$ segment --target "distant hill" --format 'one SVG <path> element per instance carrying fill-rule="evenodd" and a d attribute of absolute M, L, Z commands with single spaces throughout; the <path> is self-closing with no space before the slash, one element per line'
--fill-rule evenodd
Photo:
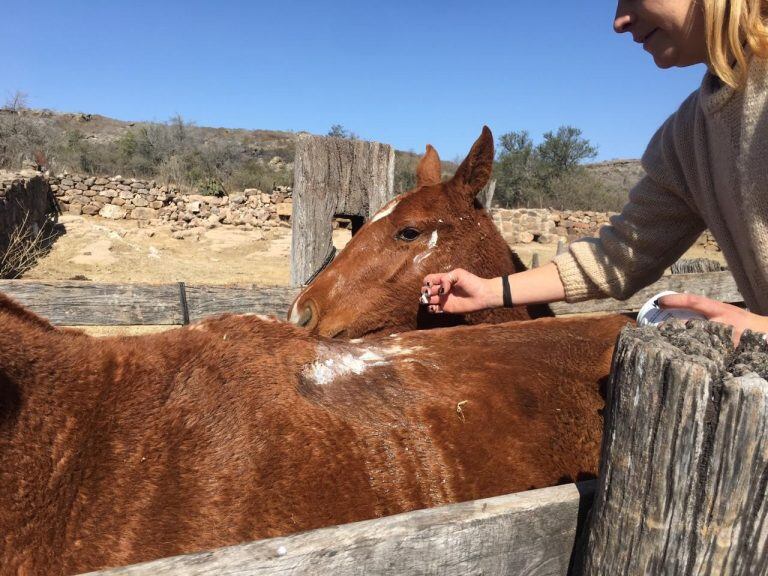
<path fill-rule="evenodd" d="M 617 188 L 622 188 L 628 191 L 645 175 L 644 171 L 639 160 L 631 159 L 618 159 L 585 165 L 590 173 L 601 181 L 607 187 L 612 189 Z"/>
<path fill-rule="evenodd" d="M 302 132 L 218 128 L 198 126 L 179 117 L 164 123 L 139 121 L 123 121 L 96 114 L 55 112 L 50 110 L 14 110 L 0 109 L 0 168 L 16 168 L 40 151 L 48 164 L 55 171 L 66 170 L 104 175 L 120 173 L 124 176 L 151 177 L 161 179 L 187 179 L 179 183 L 191 186 L 204 186 L 216 179 L 233 189 L 251 186 L 264 187 L 274 184 L 291 184 L 296 141 Z M 628 190 L 642 177 L 643 171 L 638 160 L 616 160 L 587 165 L 587 169 L 608 188 Z M 396 151 L 395 187 L 398 193 L 415 186 L 415 168 L 420 155 L 413 152 Z M 455 162 L 443 161 L 443 177 L 451 176 L 457 167 Z"/>

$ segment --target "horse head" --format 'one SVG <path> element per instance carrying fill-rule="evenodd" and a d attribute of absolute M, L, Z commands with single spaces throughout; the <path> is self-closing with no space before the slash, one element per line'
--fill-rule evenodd
<path fill-rule="evenodd" d="M 325 336 L 351 338 L 384 331 L 395 332 L 411 329 L 495 321 L 488 313 L 464 315 L 430 315 L 419 303 L 419 290 L 425 274 L 461 267 L 483 277 L 492 277 L 524 270 L 522 263 L 511 251 L 487 212 L 476 197 L 489 181 L 493 167 L 494 149 L 492 132 L 485 127 L 452 178 L 441 182 L 441 164 L 436 150 L 429 145 L 417 168 L 417 184 L 414 189 L 398 196 L 381 208 L 354 236 L 337 258 L 299 294 L 289 312 L 289 321 Z M 521 308 L 505 312 L 496 321 L 519 320 L 550 314 L 546 308 Z"/>

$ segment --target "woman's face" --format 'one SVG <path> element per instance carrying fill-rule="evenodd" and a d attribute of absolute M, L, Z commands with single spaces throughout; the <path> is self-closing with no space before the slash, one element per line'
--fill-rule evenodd
<path fill-rule="evenodd" d="M 657 66 L 661 68 L 680 67 L 706 62 L 707 57 L 703 5 L 703 0 L 619 0 L 614 25 L 615 31 L 619 33 L 630 32 L 636 42 L 643 44 L 644 49 L 652 55 Z"/>

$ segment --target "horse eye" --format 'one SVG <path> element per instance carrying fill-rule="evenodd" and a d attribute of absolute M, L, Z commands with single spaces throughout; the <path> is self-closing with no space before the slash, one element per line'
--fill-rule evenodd
<path fill-rule="evenodd" d="M 408 227 L 409 228 L 405 228 L 398 233 L 397 238 L 409 242 L 414 240 L 420 236 L 421 232 L 417 229 Z"/>

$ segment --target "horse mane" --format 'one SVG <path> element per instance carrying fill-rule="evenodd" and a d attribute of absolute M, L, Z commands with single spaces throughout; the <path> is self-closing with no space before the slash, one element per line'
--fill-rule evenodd
<path fill-rule="evenodd" d="M 15 300 L 0 292 L 0 314 L 4 314 L 16 318 L 21 321 L 47 331 L 52 331 L 56 329 L 50 322 L 27 309 Z"/>

